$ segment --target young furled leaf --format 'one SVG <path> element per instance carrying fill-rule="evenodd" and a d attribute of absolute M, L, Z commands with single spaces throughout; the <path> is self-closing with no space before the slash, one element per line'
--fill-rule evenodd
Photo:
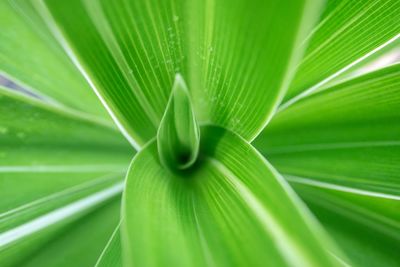
<path fill-rule="evenodd" d="M 373 57 L 398 44 L 400 28 L 399 3 L 394 0 L 373 1 L 328 0 L 318 26 L 311 28 L 324 1 L 302 0 L 281 1 L 277 0 L 113 0 L 8 0 L 0 3 L 2 27 L 0 50 L 0 70 L 21 88 L 37 94 L 39 101 L 4 90 L 0 96 L 0 266 L 94 266 L 96 253 L 105 245 L 96 266 L 334 266 L 397 266 L 399 259 L 396 249 L 399 245 L 399 169 L 396 164 L 400 154 L 398 148 L 399 103 L 398 98 L 399 70 L 397 65 L 361 76 L 349 73 L 371 62 Z M 133 160 L 124 185 L 121 179 L 133 152 L 108 122 L 100 103 L 105 107 L 122 133 L 139 152 Z M 270 124 L 254 144 L 282 172 L 282 176 L 249 144 L 271 120 Z M 288 184 L 300 194 L 340 247 L 336 246 Z M 101 208 L 124 188 L 120 225 L 117 216 L 118 200 Z M 99 98 L 96 102 L 84 79 L 88 82 Z M 105 235 L 112 235 L 106 246 Z"/>
<path fill-rule="evenodd" d="M 158 151 L 161 163 L 167 168 L 174 170 L 182 170 L 191 167 L 195 162 L 198 156 L 200 141 L 200 135 L 199 128 L 193 110 L 188 90 L 182 77 L 177 73 L 175 80 L 170 99 L 163 117 L 160 124 L 157 135 L 157 139 Z"/>
<path fill-rule="evenodd" d="M 208 126 L 201 129 L 202 141 L 200 162 L 185 172 L 177 173 L 168 172 L 159 161 L 156 142 L 152 142 L 136 155 L 128 172 L 122 207 L 122 237 L 124 266 L 272 266 L 335 266 L 339 264 L 331 254 L 343 258 L 330 242 L 318 224 L 278 173 L 247 143 L 236 135 L 221 128 Z"/>
<path fill-rule="evenodd" d="M 264 127 L 285 91 L 301 51 L 295 49 L 316 17 L 320 7 L 319 1 L 291 0 L 285 3 L 279 0 L 259 1 L 222 0 L 216 1 L 211 0 L 133 1 L 120 0 L 108 1 L 94 1 L 78 0 L 62 1 L 46 0 L 36 6 L 51 27 L 56 31 L 59 38 L 79 64 L 81 70 L 111 112 L 127 138 L 138 149 L 155 136 L 166 107 L 176 73 L 181 73 L 187 84 L 199 123 L 211 123 L 225 127 L 239 134 L 247 140 L 252 140 Z"/>

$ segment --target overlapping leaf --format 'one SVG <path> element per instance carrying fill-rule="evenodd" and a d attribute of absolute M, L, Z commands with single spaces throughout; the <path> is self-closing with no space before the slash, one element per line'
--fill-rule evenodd
<path fill-rule="evenodd" d="M 124 264 L 128 266 L 134 265 L 145 266 L 266 266 L 296 265 L 307 266 L 330 266 L 338 264 L 329 253 L 338 253 L 330 243 L 318 225 L 279 175 L 252 147 L 235 135 L 221 128 L 211 127 L 203 127 L 202 132 L 202 158 L 197 167 L 182 173 L 172 173 L 160 165 L 156 143 L 152 142 L 134 158 L 127 176 L 127 183 L 123 199 L 123 218 L 122 233 Z"/>
<path fill-rule="evenodd" d="M 377 231 L 391 240 L 389 243 L 399 246 L 399 221 L 398 210 L 400 198 L 399 183 L 400 139 L 400 115 L 398 111 L 400 106 L 400 65 L 394 65 L 340 84 L 300 101 L 279 113 L 260 137 L 254 143 L 289 180 L 298 188 L 307 188 L 300 191 L 302 197 L 317 205 L 326 203 L 331 212 L 339 212 L 366 226 L 372 232 Z M 395 261 L 396 254 L 389 249 L 386 256 L 389 262 Z M 376 239 L 375 234 L 371 234 L 370 240 Z M 371 264 L 380 260 L 378 256 Z M 353 255 L 364 252 L 359 251 Z"/>
<path fill-rule="evenodd" d="M 325 188 L 302 183 L 292 177 L 286 177 L 291 181 L 294 188 L 303 198 L 337 243 L 346 253 L 355 266 L 397 266 L 400 260 L 400 256 L 398 253 L 398 248 L 400 244 L 399 233 L 399 216 L 398 209 L 399 205 L 391 199 L 387 199 L 377 196 L 362 194 L 362 192 L 355 192 L 341 191 L 334 188 Z"/>
<path fill-rule="evenodd" d="M 122 252 L 120 232 L 120 223 L 114 231 L 106 246 L 102 252 L 96 264 L 96 267 L 106 267 L 110 266 L 117 267 L 121 267 L 123 266 L 122 259 Z"/>
<path fill-rule="evenodd" d="M 78 71 L 47 29 L 40 17 L 38 17 L 29 1 L 13 0 L 6 0 L 0 2 L 0 19 L 1 23 L 0 40 L 0 73 L 22 85 L 27 89 L 54 104 L 63 105 L 88 113 L 105 120 L 109 120 L 108 116 L 95 95 Z"/>
<path fill-rule="evenodd" d="M 2 200 L 0 204 L 0 261 L 3 266 L 22 260 L 24 255 L 30 253 L 34 247 L 45 242 L 58 226 L 66 223 L 84 214 L 94 207 L 122 191 L 121 179 L 133 152 L 129 148 L 121 135 L 113 129 L 87 118 L 80 117 L 75 114 L 61 110 L 27 96 L 1 89 L 0 94 L 0 155 L 1 159 L 0 168 L 0 193 Z"/>
<path fill-rule="evenodd" d="M 124 0 L 112 1 L 87 1 L 83 0 L 61 1 L 48 0 L 37 7 L 51 26 L 57 28 L 62 42 L 67 45 L 96 90 L 114 115 L 122 130 L 134 146 L 138 148 L 155 136 L 159 123 L 164 112 L 176 73 L 181 73 L 188 86 L 193 99 L 195 112 L 200 122 L 210 122 L 233 130 L 249 140 L 256 136 L 266 123 L 285 90 L 291 73 L 286 71 L 300 54 L 293 50 L 304 31 L 304 27 L 309 25 L 320 6 L 316 3 L 309 5 L 308 1 L 292 0 L 286 3 L 279 1 L 199 1 L 128 1 Z"/>
<path fill-rule="evenodd" d="M 26 259 L 21 261 L 18 266 L 25 267 L 47 266 L 70 267 L 72 262 L 76 262 L 78 266 L 94 266 L 100 254 L 119 219 L 120 202 L 119 198 L 112 201 L 101 206 L 97 209 L 81 219 L 66 227 L 57 232 L 57 237 L 46 244 L 45 249 L 40 249 L 36 251 Z M 107 265 L 111 267 L 116 265 Z"/>
<path fill-rule="evenodd" d="M 325 84 L 350 68 L 366 59 L 384 47 L 400 38 L 400 2 L 396 0 L 384 0 L 380 1 L 370 0 L 329 0 L 321 20 L 318 25 L 314 28 L 306 39 L 305 44 L 308 43 L 307 51 L 299 66 L 291 87 L 285 97 L 283 107 L 286 107 L 301 98 L 319 90 Z"/>
<path fill-rule="evenodd" d="M 250 142 L 265 125 L 284 93 L 301 50 L 294 50 L 318 8 L 317 2 L 294 0 L 283 3 L 279 1 L 134 1 L 46 0 L 30 3 L 13 1 L 36 27 L 44 22 L 32 12 L 39 12 L 64 48 L 97 93 L 129 141 L 138 149 L 155 136 L 163 115 L 168 118 L 164 132 L 157 138 L 178 146 L 195 143 L 184 129 L 190 125 L 188 121 L 220 125 L 237 133 Z M 256 144 L 295 187 L 357 264 L 393 264 L 398 259 L 391 249 L 383 250 L 364 241 L 374 239 L 389 246 L 399 246 L 399 218 L 397 210 L 399 198 L 399 126 L 400 73 L 398 65 L 337 85 L 288 107 L 302 97 L 319 90 L 331 80 L 398 38 L 400 21 L 398 0 L 358 1 L 329 1 L 321 22 L 303 42 L 310 44 L 283 107 Z M 160 164 L 159 157 L 164 155 L 153 141 L 134 159 L 125 191 L 123 211 L 123 255 L 125 264 L 189 266 L 276 265 L 324 266 L 349 263 L 336 249 L 279 175 L 244 141 L 228 130 L 208 126 L 203 128 L 200 157 L 193 156 L 194 166 L 185 171 L 172 172 Z M 117 136 L 98 121 L 92 121 L 61 112 L 14 94 L 4 92 L 3 103 L 5 123 L 0 130 L 6 148 L 3 153 L 6 188 L 20 184 L 19 179 L 35 179 L 40 190 L 32 192 L 30 183 L 6 192 L 14 201 L 5 201 L 0 207 L 5 211 L 0 236 L 9 238 L 15 231 L 26 237 L 18 226 L 30 225 L 35 219 L 74 207 L 86 207 L 72 214 L 84 212 L 117 194 L 122 185 L 118 181 L 119 173 L 130 154 Z M 71 107 L 97 114 L 75 73 L 53 40 L 49 52 L 44 28 L 39 34 L 14 14 L 9 2 L 4 2 L 5 22 L 16 25 L 16 36 L 9 30 L 2 34 L 14 43 L 21 36 L 26 36 L 46 59 L 42 63 L 29 56 L 27 65 L 7 44 L 2 47 L 9 76 L 21 75 L 20 81 L 44 88 L 39 90 Z M 16 255 L 29 255 L 31 246 L 44 243 L 57 228 L 50 228 L 38 241 L 27 239 L 10 250 L 13 241 L 3 246 L 3 265 L 21 261 Z M 192 101 L 181 97 L 171 105 L 193 102 L 196 120 L 191 109 L 166 108 L 174 78 L 178 72 L 187 83 Z M 118 227 L 98 262 L 98 266 L 121 265 Z M 64 265 L 65 261 L 49 260 L 49 253 L 66 250 L 77 256 L 65 238 L 27 264 L 36 265 Z M 29 79 L 26 66 L 38 65 L 39 78 Z M 67 74 L 58 73 L 57 52 L 69 70 Z M 362 238 L 347 235 L 355 229 L 365 234 Z M 42 79 L 48 68 L 56 74 L 48 80 Z M 71 96 L 59 88 L 74 87 Z M 50 179 L 54 174 L 61 179 L 61 184 Z M 65 223 L 75 216 L 61 217 Z M 19 46 L 24 52 L 28 46 L 24 43 Z M 90 254 L 85 260 L 94 262 Z M 359 252 L 369 254 L 364 259 Z M 68 83 L 60 84 L 68 76 Z M 166 152 L 174 152 L 170 146 Z"/>
<path fill-rule="evenodd" d="M 357 64 L 343 72 L 330 81 L 321 86 L 321 90 L 323 90 L 332 87 L 337 84 L 341 83 L 347 80 L 353 79 L 360 76 L 383 68 L 387 67 L 391 65 L 400 63 L 400 38 L 397 39 L 389 44 L 388 44 L 377 51 Z"/>
<path fill-rule="evenodd" d="M 398 110 L 400 103 L 400 65 L 394 65 L 336 86 L 307 99 L 277 114 L 267 129 L 254 144 L 284 173 L 305 177 L 314 177 L 324 182 L 395 195 L 399 195 L 399 167 L 397 163 L 399 159 L 400 129 L 400 114 Z"/>

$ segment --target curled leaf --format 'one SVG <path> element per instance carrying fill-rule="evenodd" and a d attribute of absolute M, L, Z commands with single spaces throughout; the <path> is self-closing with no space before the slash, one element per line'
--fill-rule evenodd
<path fill-rule="evenodd" d="M 200 137 L 199 128 L 194 114 L 187 87 L 181 75 L 177 74 L 175 80 L 170 98 L 166 110 L 159 127 L 157 137 L 158 151 L 161 163 L 166 167 L 173 170 L 180 169 L 184 169 L 188 168 L 194 164 L 198 156 Z"/>

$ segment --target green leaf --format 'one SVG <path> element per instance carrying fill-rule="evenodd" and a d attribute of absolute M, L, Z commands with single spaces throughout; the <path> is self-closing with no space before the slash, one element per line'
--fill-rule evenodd
<path fill-rule="evenodd" d="M 370 242 L 377 242 L 376 232 L 380 233 L 384 243 L 400 245 L 400 219 L 398 211 L 400 196 L 400 126 L 400 63 L 345 82 L 301 100 L 277 114 L 265 131 L 254 143 L 299 192 L 300 196 L 313 205 L 321 206 L 332 213 L 339 213 L 346 218 L 356 222 L 350 229 L 367 228 L 366 233 L 372 233 L 362 238 Z M 355 233 L 341 228 L 343 224 L 334 225 L 335 232 L 344 232 L 349 235 L 341 238 L 345 244 L 356 243 L 349 255 L 355 263 L 359 262 L 361 266 L 370 266 L 358 256 L 365 253 L 364 248 L 371 251 L 371 246 L 363 246 L 359 238 L 351 236 Z M 390 267 L 396 259 L 396 253 L 387 248 L 386 253 L 382 252 L 370 253 L 372 266 L 381 266 L 380 258 L 385 257 Z"/>
<path fill-rule="evenodd" d="M 39 215 L 33 218 L 29 217 L 33 214 L 26 212 L 22 214 L 13 211 L 12 215 L 4 218 L 1 220 L 9 220 L 11 216 L 15 215 L 13 219 L 18 219 L 18 217 L 25 216 L 25 220 L 30 219 L 22 224 L 19 220 L 14 227 L 4 232 L 0 233 L 1 240 L 0 247 L 0 262 L 2 266 L 16 266 L 23 259 L 33 253 L 39 248 L 59 235 L 67 225 L 92 211 L 100 206 L 107 201 L 120 193 L 123 185 L 121 182 L 102 190 L 81 198 L 68 204 L 59 202 L 58 198 L 47 198 L 46 201 L 53 201 L 64 205 L 44 214 Z M 35 208 L 42 208 L 41 206 L 31 205 L 31 210 L 35 211 Z"/>
<path fill-rule="evenodd" d="M 383 0 L 379 1 L 371 0 L 360 1 L 344 0 L 329 0 L 325 11 L 318 25 L 314 28 L 306 39 L 304 44 L 308 43 L 307 51 L 299 66 L 291 87 L 285 96 L 284 103 L 281 109 L 285 108 L 302 98 L 319 90 L 322 86 L 349 69 L 369 58 L 386 46 L 394 42 L 400 38 L 400 1 L 396 0 Z"/>
<path fill-rule="evenodd" d="M 92 120 L 42 102 L 27 96 L 0 88 L 0 194 L 2 198 L 0 205 L 0 265 L 10 264 L 32 250 L 36 241 L 51 235 L 55 228 L 72 221 L 113 196 L 121 192 L 123 174 L 133 153 L 121 135 L 113 129 Z"/>
<path fill-rule="evenodd" d="M 343 83 L 301 101 L 277 114 L 265 131 L 254 144 L 282 173 L 311 178 L 321 181 L 369 191 L 395 195 L 400 195 L 400 169 L 397 163 L 400 159 L 400 115 L 399 111 L 400 101 L 400 64 L 392 66 Z"/>
<path fill-rule="evenodd" d="M 101 252 L 119 219 L 120 203 L 120 198 L 108 202 L 79 220 L 67 227 L 62 229 L 55 238 L 46 244 L 43 248 L 38 250 L 33 254 L 21 261 L 18 266 L 25 267 L 40 267 L 47 266 L 70 267 L 73 262 L 78 266 L 94 266 L 98 256 Z M 111 267 L 116 265 L 107 265 Z"/>
<path fill-rule="evenodd" d="M 301 180 L 288 177 L 295 189 L 302 197 L 338 244 L 346 253 L 355 266 L 398 266 L 400 259 L 398 248 L 400 246 L 398 202 L 377 196 L 366 195 L 356 191 L 350 192 L 345 192 L 341 191 L 336 188 L 328 188 L 318 187 L 319 184 L 310 185 L 299 183 Z"/>
<path fill-rule="evenodd" d="M 53 172 L 62 172 L 66 170 L 70 172 L 88 172 L 92 171 L 101 172 L 111 172 L 120 171 L 124 169 L 133 151 L 127 147 L 127 143 L 118 132 L 109 125 L 85 116 L 57 108 L 33 98 L 0 87 L 0 117 L 1 171 L 16 173 L 32 170 L 38 172 L 46 172 L 46 166 Z"/>
<path fill-rule="evenodd" d="M 109 122 L 109 118 L 101 104 L 91 89 L 67 56 L 51 35 L 39 17 L 34 17 L 35 14 L 30 1 L 12 1 L 1 1 L 0 6 L 0 19 L 2 27 L 0 35 L 0 74 L 4 75 L 47 101 L 59 106 L 62 105 L 90 114 Z"/>
<path fill-rule="evenodd" d="M 368 57 L 358 64 L 357 64 L 345 71 L 340 74 L 330 81 L 323 85 L 321 85 L 320 91 L 334 86 L 338 84 L 355 78 L 377 70 L 387 67 L 391 65 L 400 63 L 400 38 L 397 39 L 384 47 L 383 47 L 370 56 Z"/>
<path fill-rule="evenodd" d="M 170 173 L 160 164 L 157 152 L 157 144 L 153 141 L 138 153 L 131 164 L 123 197 L 122 216 L 122 237 L 124 265 L 147 266 L 263 266 L 267 264 L 273 266 L 295 265 L 308 266 L 330 266 L 338 264 L 330 255 L 337 252 L 316 221 L 282 178 L 257 151 L 236 135 L 221 128 L 208 126 L 202 128 L 201 162 L 189 169 L 177 174 Z"/>
<path fill-rule="evenodd" d="M 114 231 L 106 246 L 100 256 L 97 262 L 95 267 L 107 267 L 111 266 L 116 267 L 121 267 L 123 266 L 122 259 L 122 252 L 120 232 L 120 225 L 119 223 L 117 227 Z"/>
<path fill-rule="evenodd" d="M 157 135 L 157 145 L 161 163 L 167 168 L 172 170 L 181 169 L 186 169 L 192 166 L 195 162 L 198 156 L 200 141 L 200 135 L 199 128 L 193 110 L 188 90 L 184 81 L 180 75 L 176 75 L 175 81 L 169 102 L 159 128 Z"/>
<path fill-rule="evenodd" d="M 282 97 L 290 79 L 294 65 L 301 51 L 292 52 L 317 13 L 320 5 L 316 3 L 309 5 L 308 1 L 294 0 L 284 3 L 278 0 L 268 1 L 230 1 L 226 0 L 214 1 L 184 1 L 180 0 L 168 1 L 153 0 L 149 1 L 84 1 L 80 0 L 62 1 L 45 0 L 38 8 L 50 26 L 57 29 L 61 41 L 77 61 L 94 88 L 112 113 L 125 135 L 137 149 L 156 135 L 157 128 L 164 113 L 176 73 L 181 73 L 187 84 L 192 98 L 196 116 L 200 123 L 211 123 L 223 126 L 236 132 L 248 140 L 252 139 L 260 132 L 271 116 L 272 112 Z"/>

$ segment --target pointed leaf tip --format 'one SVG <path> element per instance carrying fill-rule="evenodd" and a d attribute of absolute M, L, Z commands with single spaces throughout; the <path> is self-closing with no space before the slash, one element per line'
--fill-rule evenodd
<path fill-rule="evenodd" d="M 172 90 L 171 95 L 157 133 L 158 152 L 161 163 L 170 170 L 181 170 L 186 169 L 194 164 L 198 156 L 200 138 L 199 129 L 193 110 L 188 89 L 184 80 L 180 74 L 175 75 L 175 81 Z"/>

